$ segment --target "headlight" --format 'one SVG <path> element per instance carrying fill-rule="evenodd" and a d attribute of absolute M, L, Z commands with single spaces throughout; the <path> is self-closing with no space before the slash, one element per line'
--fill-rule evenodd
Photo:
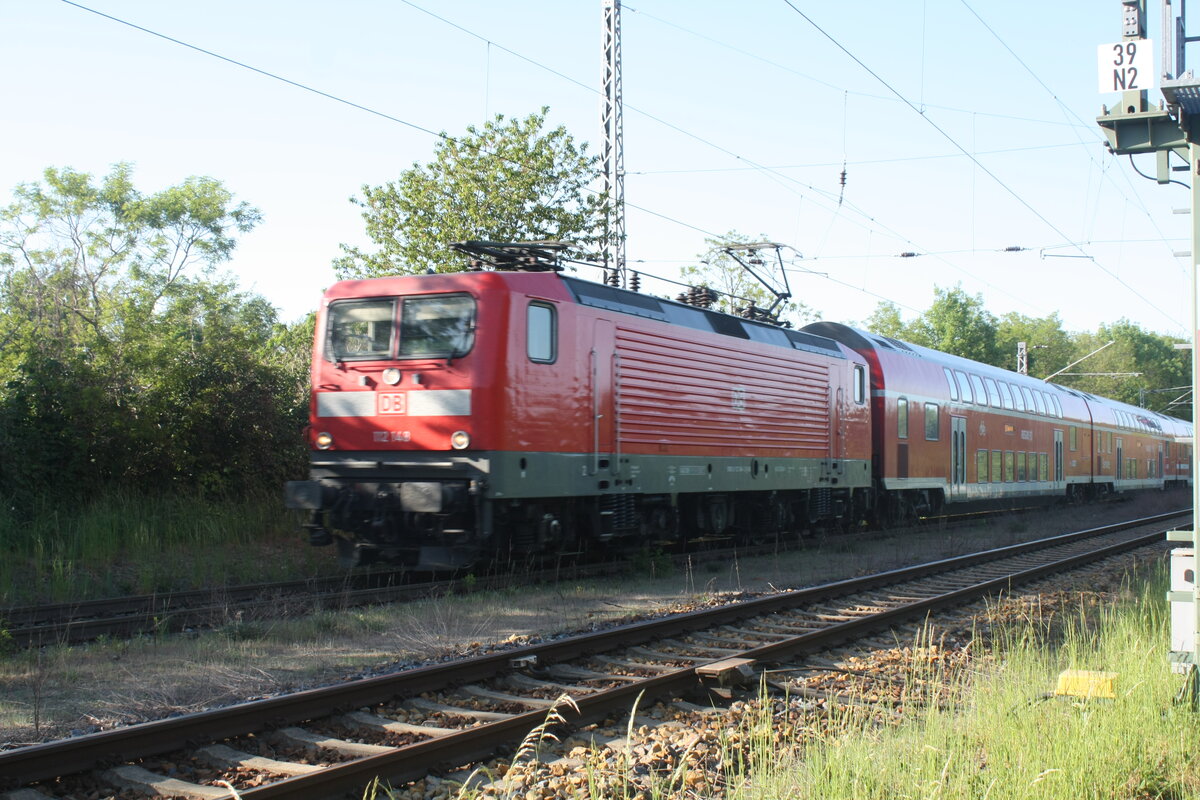
<path fill-rule="evenodd" d="M 450 438 L 450 442 L 453 449 L 460 450 L 466 449 L 470 444 L 470 437 L 468 433 L 462 430 L 454 432 Z"/>
<path fill-rule="evenodd" d="M 383 382 L 389 385 L 395 386 L 401 381 L 402 375 L 401 371 L 396 368 L 385 368 L 380 375 Z"/>
<path fill-rule="evenodd" d="M 317 448 L 323 450 L 327 450 L 331 448 L 333 443 L 333 439 L 332 435 L 326 432 L 321 432 L 316 436 L 315 441 Z"/>

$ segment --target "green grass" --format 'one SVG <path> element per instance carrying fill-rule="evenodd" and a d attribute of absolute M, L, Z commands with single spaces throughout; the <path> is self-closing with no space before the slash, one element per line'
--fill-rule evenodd
<path fill-rule="evenodd" d="M 945 798 L 1004 800 L 1011 798 L 1081 800 L 1085 798 L 1179 798 L 1200 796 L 1199 715 L 1172 702 L 1183 678 L 1171 673 L 1166 660 L 1168 619 L 1161 573 L 1138 594 L 1117 606 L 1091 606 L 1054 626 L 1035 616 L 1000 630 L 981 671 L 962 674 L 953 688 L 950 708 L 939 710 L 932 703 L 897 725 L 884 725 L 863 714 L 847 714 L 833 721 L 828 732 L 782 751 L 775 747 L 753 759 L 732 798 L 904 799 Z M 1119 672 L 1116 700 L 1083 700 L 1043 696 L 1053 689 L 1058 672 L 1067 668 Z"/>
<path fill-rule="evenodd" d="M 0 530 L 6 531 L 0 550 L 0 605 L 64 602 L 100 597 L 157 592 L 308 576 L 320 565 L 329 570 L 331 559 L 309 546 L 277 496 L 237 500 L 216 500 L 198 497 L 114 494 L 82 506 L 45 503 L 19 518 L 13 510 L 0 507 Z"/>

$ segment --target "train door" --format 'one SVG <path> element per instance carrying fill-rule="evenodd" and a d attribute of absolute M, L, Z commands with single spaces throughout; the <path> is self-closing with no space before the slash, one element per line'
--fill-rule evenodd
<path fill-rule="evenodd" d="M 1054 481 L 1062 483 L 1064 480 L 1064 466 L 1063 462 L 1064 454 L 1064 432 L 1057 428 L 1054 432 L 1054 462 L 1053 469 Z"/>
<path fill-rule="evenodd" d="M 592 440 L 593 455 L 592 474 L 615 472 L 617 466 L 613 456 L 615 448 L 615 409 L 614 384 L 615 335 L 613 322 L 606 320 L 596 320 L 594 330 L 593 345 L 590 354 L 590 377 L 592 392 Z"/>
<path fill-rule="evenodd" d="M 1124 472 L 1125 468 L 1123 456 L 1123 439 L 1117 436 L 1115 447 L 1115 454 L 1114 487 L 1124 476 Z"/>
<path fill-rule="evenodd" d="M 965 499 L 966 489 L 966 418 L 961 416 L 951 416 L 951 457 L 950 480 L 950 494 L 952 498 Z"/>

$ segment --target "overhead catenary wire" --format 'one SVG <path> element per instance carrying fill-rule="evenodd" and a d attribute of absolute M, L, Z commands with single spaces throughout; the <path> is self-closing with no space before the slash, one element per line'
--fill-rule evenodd
<path fill-rule="evenodd" d="M 782 1 L 832 44 L 898 98 L 956 148 L 965 155 L 982 171 L 1019 203 L 1045 224 L 1065 241 L 1072 241 L 1060 228 L 1007 183 L 969 152 L 952 136 L 880 75 L 823 28 L 791 0 Z M 1183 325 L 1115 273 L 1093 258 L 1092 263 L 1165 318 L 1177 325 Z"/>
<path fill-rule="evenodd" d="M 152 36 L 327 99 L 438 138 L 447 142 L 458 142 L 457 137 L 427 127 L 292 79 L 271 71 L 219 53 L 215 51 L 151 29 L 71 0 L 61 0 L 66 4 Z M 487 39 L 424 9 L 409 0 L 403 0 L 407 4 L 503 51 L 553 73 L 592 92 L 598 91 L 561 73 Z M 627 207 L 717 239 L 724 235 L 627 201 Z M 737 158 L 757 170 L 770 173 L 771 170 L 662 120 L 665 125 Z M 923 249 L 856 207 L 845 204 L 870 223 L 886 231 L 905 244 Z M 832 193 L 817 190 L 790 177 L 777 173 L 779 178 L 800 184 L 832 198 Z M 948 265 L 987 285 L 992 284 L 957 265 Z M 823 275 L 828 279 L 874 297 L 881 296 Z M 523 163 L 497 153 L 496 155 L 518 165 Z M 662 121 L 652 115 L 646 115 L 652 120 Z M 600 193 L 585 187 L 585 190 L 595 194 Z M 1000 287 L 992 287 L 1004 292 Z M 1009 295 L 1020 301 L 1015 295 Z"/>

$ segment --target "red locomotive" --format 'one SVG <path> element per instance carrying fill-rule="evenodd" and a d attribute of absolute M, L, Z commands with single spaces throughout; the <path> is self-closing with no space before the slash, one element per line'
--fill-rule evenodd
<path fill-rule="evenodd" d="M 574 552 L 599 546 L 670 544 L 712 537 L 773 536 L 818 525 L 941 513 L 945 509 L 1039 496 L 1083 497 L 1188 478 L 1189 447 L 1173 443 L 1191 428 L 1177 420 L 832 323 L 819 323 L 797 331 L 559 274 L 553 245 L 470 245 L 496 269 L 339 282 L 327 291 L 319 310 L 312 365 L 311 480 L 288 483 L 287 505 L 312 512 L 308 526 L 313 545 L 337 541 L 343 560 L 354 564 L 380 558 L 427 568 L 460 568 L 484 559 Z"/>

